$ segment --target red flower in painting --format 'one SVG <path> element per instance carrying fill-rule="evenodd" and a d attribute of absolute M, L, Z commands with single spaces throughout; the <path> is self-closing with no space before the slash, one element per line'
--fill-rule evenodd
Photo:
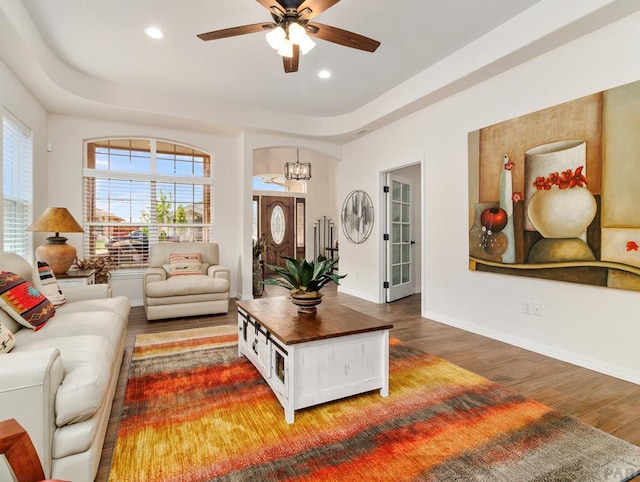
<path fill-rule="evenodd" d="M 549 174 L 546 178 L 542 176 L 536 178 L 533 185 L 537 190 L 550 190 L 555 184 L 561 189 L 572 188 L 577 186 L 582 187 L 586 186 L 588 182 L 587 178 L 582 173 L 584 166 L 579 166 L 574 173 L 572 169 L 569 169 L 561 173 L 555 172 Z"/>
<path fill-rule="evenodd" d="M 510 171 L 512 170 L 515 165 L 510 159 L 508 162 L 504 164 L 504 169 Z"/>
<path fill-rule="evenodd" d="M 544 188 L 546 180 L 546 178 L 542 177 L 537 177 L 534 183 L 533 182 L 534 188 L 535 186 L 537 190 L 541 190 Z"/>
<path fill-rule="evenodd" d="M 512 195 L 512 201 L 516 203 L 519 202 L 523 201 L 524 198 L 521 192 L 514 192 Z"/>
<path fill-rule="evenodd" d="M 634 241 L 628 241 L 626 245 L 626 251 L 638 251 L 639 249 L 639 248 L 638 244 Z"/>

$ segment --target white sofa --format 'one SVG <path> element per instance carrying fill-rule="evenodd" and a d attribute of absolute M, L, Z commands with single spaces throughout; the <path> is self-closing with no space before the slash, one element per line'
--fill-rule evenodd
<path fill-rule="evenodd" d="M 150 245 L 149 268 L 144 272 L 143 287 L 144 306 L 148 321 L 179 317 L 227 313 L 230 294 L 230 269 L 219 264 L 219 247 L 217 243 L 181 242 L 179 243 L 160 243 Z M 197 274 L 170 276 L 170 258 L 171 254 L 184 255 L 198 252 L 201 256 L 201 269 L 204 274 Z"/>
<path fill-rule="evenodd" d="M 14 418 L 27 430 L 39 455 L 47 477 L 77 482 L 94 481 L 97 472 L 126 342 L 126 330 L 130 308 L 130 300 L 124 296 L 112 297 L 108 284 L 64 288 L 63 293 L 67 301 L 41 329 L 34 331 L 19 324 L 1 309 L 0 320 L 15 336 L 15 347 L 8 353 L 0 354 L 0 420 Z M 0 252 L 0 270 L 16 273 L 30 282 L 37 288 L 42 289 L 39 277 L 31 265 L 18 255 Z M 0 459 L 0 480 L 10 480 L 5 462 Z"/>

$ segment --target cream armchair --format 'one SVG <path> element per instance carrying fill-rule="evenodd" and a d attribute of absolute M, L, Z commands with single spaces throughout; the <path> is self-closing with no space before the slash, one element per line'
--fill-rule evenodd
<path fill-rule="evenodd" d="M 149 268 L 144 272 L 143 285 L 144 306 L 148 321 L 180 317 L 226 313 L 228 309 L 230 286 L 230 272 L 228 268 L 219 265 L 219 248 L 216 243 L 160 243 L 150 245 Z M 201 253 L 201 274 L 189 274 L 171 275 L 172 267 L 170 260 L 170 255 L 184 255 L 194 253 Z"/>

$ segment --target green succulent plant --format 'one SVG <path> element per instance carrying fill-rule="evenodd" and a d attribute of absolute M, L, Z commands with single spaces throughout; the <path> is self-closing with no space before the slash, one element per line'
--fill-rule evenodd
<path fill-rule="evenodd" d="M 292 294 L 297 295 L 317 293 L 327 284 L 332 282 L 339 286 L 339 280 L 347 276 L 330 273 L 332 268 L 336 265 L 339 259 L 329 260 L 323 256 L 319 256 L 316 261 L 311 261 L 304 259 L 299 261 L 292 257 L 282 256 L 286 261 L 286 268 L 280 267 L 273 265 L 266 265 L 272 270 L 280 274 L 283 278 L 270 278 L 261 282 L 266 285 L 274 285 L 281 286 L 288 289 Z"/>

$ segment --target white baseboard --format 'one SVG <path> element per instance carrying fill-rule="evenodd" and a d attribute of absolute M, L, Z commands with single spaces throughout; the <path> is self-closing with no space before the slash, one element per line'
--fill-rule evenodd
<path fill-rule="evenodd" d="M 508 334 L 470 323 L 448 317 L 435 312 L 425 311 L 422 316 L 441 323 L 458 328 L 528 350 L 604 374 L 640 385 L 640 371 L 630 369 L 572 352 L 560 349 Z"/>
<path fill-rule="evenodd" d="M 374 303 L 378 303 L 379 305 L 380 301 L 379 300 L 372 297 L 368 294 L 349 289 L 342 286 L 338 286 L 338 289 L 337 287 L 338 292 L 346 294 L 360 298 Z"/>

